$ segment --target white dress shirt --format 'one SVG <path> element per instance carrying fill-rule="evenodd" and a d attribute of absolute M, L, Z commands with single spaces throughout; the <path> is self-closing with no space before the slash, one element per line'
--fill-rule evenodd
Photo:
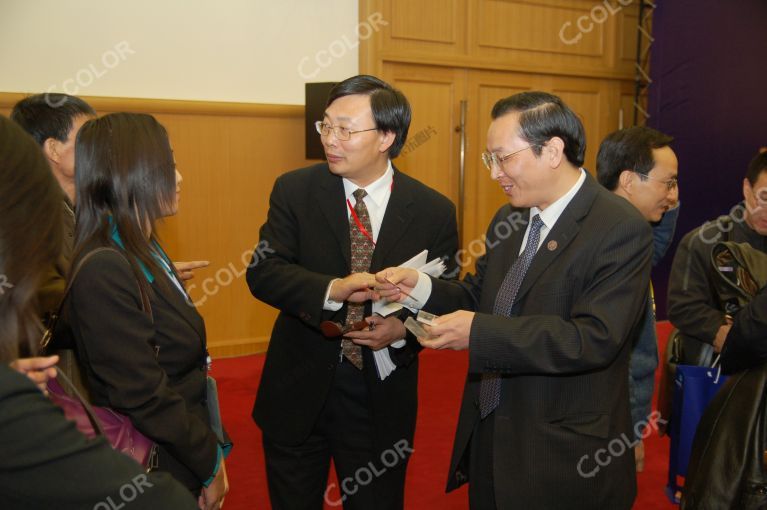
<path fill-rule="evenodd" d="M 387 169 L 383 175 L 375 181 L 364 188 L 367 194 L 363 199 L 368 211 L 370 219 L 372 231 L 373 241 L 377 242 L 384 216 L 391 194 L 393 179 L 393 168 L 390 160 Z M 359 187 L 347 179 L 343 178 L 343 183 L 345 194 L 345 200 L 348 200 L 353 209 L 356 205 L 356 200 L 353 194 Z M 327 287 L 323 309 L 330 311 L 337 311 L 343 306 L 343 302 L 337 302 L 329 299 L 330 288 L 334 282 L 339 279 L 334 279 Z M 347 205 L 347 213 L 350 223 L 350 228 L 358 228 Z"/>

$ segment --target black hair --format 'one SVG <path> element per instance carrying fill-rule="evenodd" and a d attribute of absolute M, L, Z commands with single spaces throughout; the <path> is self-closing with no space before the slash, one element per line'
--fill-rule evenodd
<path fill-rule="evenodd" d="M 47 93 L 29 96 L 21 100 L 14 105 L 11 115 L 11 119 L 18 124 L 35 139 L 38 145 L 42 146 L 48 138 L 52 138 L 62 142 L 66 141 L 71 130 L 76 117 L 84 115 L 95 117 L 96 113 L 92 107 L 80 98 L 66 94 L 52 93 Z"/>
<path fill-rule="evenodd" d="M 611 191 L 615 190 L 618 186 L 621 173 L 626 170 L 631 170 L 646 176 L 656 164 L 651 150 L 669 146 L 674 141 L 672 137 L 649 127 L 641 126 L 636 126 L 612 132 L 603 140 L 598 151 L 596 167 L 597 179 L 604 187 Z"/>
<path fill-rule="evenodd" d="M 586 144 L 584 128 L 578 116 L 558 97 L 552 94 L 538 91 L 530 91 L 516 94 L 496 102 L 491 112 L 491 116 L 493 120 L 509 113 L 519 113 L 520 137 L 531 145 L 534 154 L 539 157 L 543 147 L 552 137 L 558 137 L 564 141 L 564 153 L 568 161 L 572 164 L 579 167 L 583 164 Z"/>
<path fill-rule="evenodd" d="M 54 263 L 58 257 L 63 239 L 62 223 L 61 191 L 52 174 L 42 152 L 33 139 L 17 125 L 5 117 L 0 116 L 0 325 L 0 363 L 7 363 L 19 357 L 34 355 L 37 351 L 42 332 L 37 299 L 41 277 Z"/>
<path fill-rule="evenodd" d="M 384 132 L 393 132 L 396 136 L 388 152 L 390 159 L 396 158 L 400 153 L 406 141 L 411 119 L 411 108 L 409 102 L 402 92 L 376 77 L 368 75 L 359 75 L 347 79 L 335 85 L 330 91 L 326 106 L 330 106 L 338 98 L 350 95 L 361 94 L 368 95 L 370 99 L 372 114 L 378 130 Z"/>
<path fill-rule="evenodd" d="M 762 172 L 767 171 L 767 152 L 760 152 L 750 162 L 746 174 L 746 178 L 753 188 Z"/>
<path fill-rule="evenodd" d="M 132 268 L 143 288 L 147 284 L 136 261 L 141 261 L 154 276 L 165 273 L 154 256 L 156 239 L 156 223 L 165 216 L 175 200 L 175 165 L 166 129 L 152 116 L 147 114 L 127 113 L 114 113 L 86 122 L 77 135 L 75 150 L 75 178 L 78 201 L 76 215 L 76 240 L 72 266 L 76 267 L 76 262 L 93 239 L 105 246 L 113 244 L 111 237 L 112 228 L 116 227 Z M 148 228 L 151 232 L 150 236 L 145 235 Z M 158 279 L 165 285 L 165 279 Z"/>

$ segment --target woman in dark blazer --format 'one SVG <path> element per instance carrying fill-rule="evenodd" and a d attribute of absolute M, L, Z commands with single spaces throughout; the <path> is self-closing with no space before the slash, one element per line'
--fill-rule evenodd
<path fill-rule="evenodd" d="M 157 443 L 156 469 L 169 472 L 199 498 L 199 507 L 206 509 L 218 509 L 228 488 L 224 461 L 225 451 L 211 427 L 206 397 L 207 354 L 204 322 L 190 301 L 178 275 L 155 235 L 155 224 L 159 219 L 177 213 L 181 179 L 176 167 L 166 131 L 151 115 L 118 113 L 91 120 L 82 127 L 76 142 L 76 190 L 77 198 L 76 243 L 71 272 L 71 288 L 63 306 L 62 319 L 69 327 L 94 405 L 108 406 L 126 415 L 141 432 Z"/>
<path fill-rule="evenodd" d="M 36 354 L 41 332 L 40 312 L 36 298 L 41 278 L 59 255 L 62 233 L 60 216 L 61 191 L 36 143 L 14 123 L 0 115 L 0 326 L 0 463 L 0 506 L 5 510 L 66 510 L 127 507 L 133 510 L 152 510 L 163 508 L 186 510 L 197 508 L 188 491 L 166 473 L 144 473 L 140 466 L 127 456 L 112 449 L 102 437 L 90 441 L 78 431 L 33 383 L 45 387 L 46 379 L 57 376 L 52 366 L 57 358 L 18 358 Z"/>

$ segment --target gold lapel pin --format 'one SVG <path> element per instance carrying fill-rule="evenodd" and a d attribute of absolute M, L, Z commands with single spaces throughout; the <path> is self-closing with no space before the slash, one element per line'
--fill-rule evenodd
<path fill-rule="evenodd" d="M 553 251 L 557 249 L 558 245 L 558 244 L 556 240 L 549 240 L 547 244 L 547 248 L 549 251 Z"/>

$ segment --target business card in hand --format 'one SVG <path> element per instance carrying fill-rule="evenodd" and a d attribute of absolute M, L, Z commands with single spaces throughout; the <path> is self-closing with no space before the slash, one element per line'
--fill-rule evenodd
<path fill-rule="evenodd" d="M 404 323 L 404 326 L 414 335 L 419 338 L 423 338 L 430 339 L 434 337 L 428 333 L 422 325 L 415 321 L 412 317 L 408 317 Z"/>
<path fill-rule="evenodd" d="M 439 317 L 423 310 L 419 310 L 419 311 L 416 317 L 416 321 L 429 325 L 435 325 L 434 320 Z"/>

